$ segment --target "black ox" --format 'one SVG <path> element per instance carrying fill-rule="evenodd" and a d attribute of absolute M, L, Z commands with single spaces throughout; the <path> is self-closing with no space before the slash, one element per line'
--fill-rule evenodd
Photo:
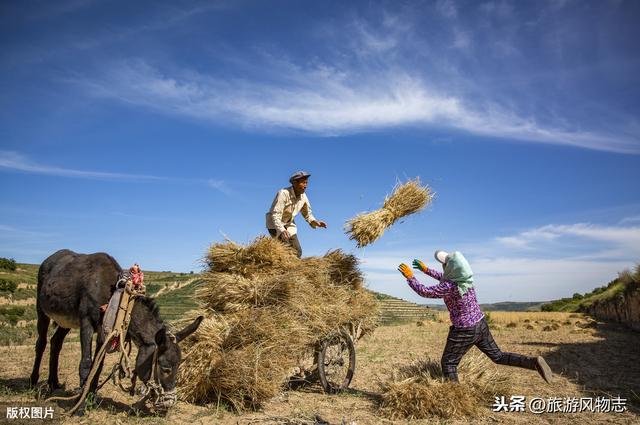
<path fill-rule="evenodd" d="M 36 305 L 38 337 L 35 349 L 35 359 L 30 381 L 34 387 L 38 382 L 40 365 L 47 341 L 47 332 L 51 320 L 58 325 L 51 339 L 48 385 L 51 391 L 61 387 L 58 378 L 58 360 L 64 339 L 72 328 L 80 328 L 81 358 L 79 366 L 80 385 L 84 386 L 92 366 L 92 335 L 98 331 L 96 354 L 104 343 L 100 329 L 102 322 L 101 306 L 108 303 L 122 269 L 112 257 L 104 253 L 80 254 L 67 250 L 60 250 L 46 259 L 39 268 Z M 168 330 L 159 315 L 158 307 L 150 297 L 136 298 L 127 337 L 139 348 L 135 364 L 135 375 L 144 383 L 156 379 L 166 392 L 174 392 L 178 367 L 181 360 L 181 353 L 178 343 L 197 329 L 203 317 L 199 317 L 173 336 Z M 95 392 L 103 365 L 101 361 L 98 371 L 90 385 L 89 392 Z M 157 377 L 151 377 L 154 358 L 156 362 Z"/>

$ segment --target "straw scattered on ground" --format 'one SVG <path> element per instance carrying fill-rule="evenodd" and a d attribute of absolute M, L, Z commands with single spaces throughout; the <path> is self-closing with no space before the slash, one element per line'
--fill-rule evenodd
<path fill-rule="evenodd" d="M 299 368 L 319 340 L 345 328 L 351 331 L 358 328 L 365 333 L 374 329 L 377 321 L 377 305 L 371 293 L 363 288 L 363 277 L 356 257 L 339 250 L 330 251 L 324 256 L 298 259 L 293 251 L 276 239 L 261 236 L 246 247 L 230 241 L 211 245 L 206 260 L 209 270 L 204 275 L 204 283 L 196 293 L 202 309 L 194 314 L 204 314 L 206 318 L 196 333 L 183 343 L 183 363 L 180 368 L 179 380 L 180 394 L 186 401 L 204 403 L 225 402 L 237 410 L 256 408 L 282 391 L 289 379 Z"/>
<path fill-rule="evenodd" d="M 382 413 L 391 419 L 422 419 L 436 417 L 445 419 L 477 416 L 488 400 L 492 400 L 494 396 L 508 394 L 510 390 L 507 375 L 503 374 L 480 352 L 465 355 L 458 368 L 460 384 L 443 379 L 440 364 L 429 359 L 416 361 L 410 364 L 397 368 L 385 382 L 381 383 L 382 393 L 379 407 Z"/>
<path fill-rule="evenodd" d="M 358 247 L 363 247 L 372 243 L 382 236 L 386 229 L 395 223 L 398 219 L 420 211 L 426 207 L 433 199 L 433 193 L 429 187 L 421 185 L 419 178 L 396 185 L 392 194 L 385 199 L 383 207 L 372 212 L 360 214 L 346 222 L 346 232 L 350 239 L 355 240 Z"/>

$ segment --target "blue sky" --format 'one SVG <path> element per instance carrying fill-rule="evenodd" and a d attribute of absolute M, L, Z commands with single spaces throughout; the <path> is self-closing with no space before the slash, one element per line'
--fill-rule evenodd
<path fill-rule="evenodd" d="M 338 247 L 361 257 L 370 288 L 419 302 L 395 270 L 399 262 L 421 257 L 431 264 L 434 249 L 461 250 L 471 261 L 481 302 L 547 300 L 588 291 L 615 278 L 618 271 L 640 263 L 640 106 L 639 3 L 634 1 L 434 2 L 302 2 L 298 1 L 122 2 L 73 0 L 1 3 L 0 12 L 0 174 L 3 195 L 0 207 L 0 255 L 36 264 L 61 247 L 83 252 L 108 251 L 124 266 L 136 261 L 150 270 L 198 271 L 206 246 L 225 237 L 245 243 L 264 231 L 264 215 L 275 193 L 296 169 L 312 172 L 308 194 L 317 217 L 329 223 L 327 230 L 312 230 L 303 223 L 299 226 L 304 253 L 313 256 Z M 430 208 L 395 225 L 376 244 L 358 250 L 343 232 L 344 222 L 359 212 L 376 209 L 397 180 L 418 176 L 438 194 Z"/>

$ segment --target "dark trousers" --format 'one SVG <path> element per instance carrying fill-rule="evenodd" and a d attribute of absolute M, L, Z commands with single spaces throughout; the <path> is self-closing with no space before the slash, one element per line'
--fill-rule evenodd
<path fill-rule="evenodd" d="M 494 363 L 536 370 L 536 358 L 521 355 L 513 353 L 502 352 L 493 338 L 486 321 L 484 318 L 473 327 L 463 328 L 455 328 L 451 325 L 442 359 L 441 364 L 444 377 L 454 382 L 458 382 L 457 367 L 465 353 L 474 345 L 490 358 Z"/>
<path fill-rule="evenodd" d="M 290 236 L 287 241 L 281 237 L 278 239 L 280 240 L 284 243 L 293 248 L 296 252 L 297 257 L 301 259 L 302 253 L 302 249 L 298 239 L 297 234 Z M 273 238 L 277 238 L 277 231 L 274 229 L 267 229 L 269 233 Z"/>

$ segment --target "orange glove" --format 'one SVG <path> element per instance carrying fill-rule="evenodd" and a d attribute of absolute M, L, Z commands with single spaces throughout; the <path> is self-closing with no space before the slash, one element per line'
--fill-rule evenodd
<path fill-rule="evenodd" d="M 403 276 L 407 279 L 413 278 L 413 273 L 409 266 L 403 263 L 399 265 L 398 269 Z"/>

